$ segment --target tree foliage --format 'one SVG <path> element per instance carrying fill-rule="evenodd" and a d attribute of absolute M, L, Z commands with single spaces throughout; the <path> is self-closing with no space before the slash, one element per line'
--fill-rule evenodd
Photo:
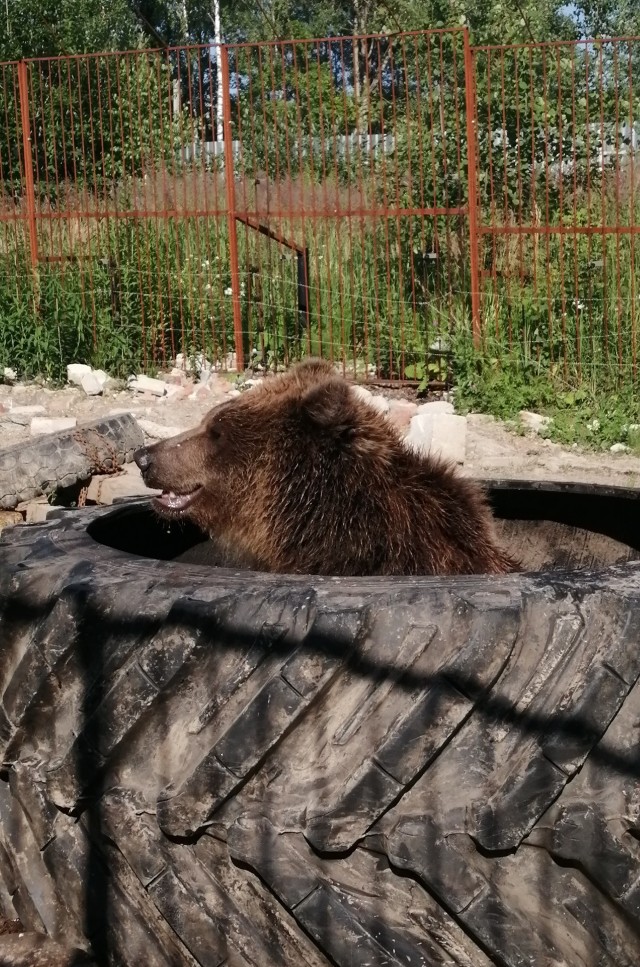
<path fill-rule="evenodd" d="M 84 52 L 130 48 L 139 42 L 141 31 L 125 0 L 109 0 L 108 4 L 101 0 L 6 0 L 0 15 L 0 61 L 32 57 L 46 57 Z"/>

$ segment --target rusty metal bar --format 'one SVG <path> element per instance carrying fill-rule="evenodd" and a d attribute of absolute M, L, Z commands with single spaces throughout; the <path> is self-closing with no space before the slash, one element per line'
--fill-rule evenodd
<path fill-rule="evenodd" d="M 221 45 L 220 50 L 221 81 L 223 88 L 223 119 L 225 168 L 224 169 L 227 204 L 227 218 L 229 237 L 229 251 L 231 278 L 234 336 L 237 371 L 244 370 L 244 358 L 239 265 L 234 174 L 230 80 L 228 50 L 226 45 Z"/>
<path fill-rule="evenodd" d="M 23 173 L 26 199 L 27 219 L 29 234 L 31 263 L 34 268 L 38 265 L 38 248 L 33 168 L 31 126 L 29 106 L 28 75 L 28 64 L 23 60 L 18 63 L 17 69 L 20 103 L 23 149 Z"/>
<path fill-rule="evenodd" d="M 539 225 L 528 224 L 520 225 L 512 225 L 478 226 L 478 235 L 527 235 L 531 234 L 542 235 L 559 235 L 564 236 L 581 235 L 590 236 L 613 235 L 631 235 L 640 234 L 640 223 L 624 225 L 591 225 L 587 226 L 570 224 L 566 225 L 543 224 Z"/>
<path fill-rule="evenodd" d="M 555 48 L 575 48 L 582 47 L 586 48 L 601 44 L 610 44 L 616 42 L 640 42 L 640 35 L 621 35 L 616 37 L 595 37 L 572 40 L 518 42 L 502 44 L 474 45 L 474 51 L 505 50 L 510 50 L 526 48 L 533 50 L 547 50 Z"/>
<path fill-rule="evenodd" d="M 395 218 L 413 215 L 432 217 L 441 216 L 467 216 L 470 209 L 466 206 L 411 208 L 397 208 L 392 206 L 387 208 L 344 209 L 305 211 L 305 219 L 350 218 L 358 219 L 367 218 Z M 192 218 L 207 216 L 222 216 L 228 214 L 228 207 L 209 210 L 205 208 L 182 208 L 169 207 L 160 209 L 149 208 L 92 210 L 73 208 L 74 217 L 102 220 L 106 217 L 117 219 L 145 219 L 158 216 L 165 218 L 183 217 Z M 259 225 L 263 212 L 234 208 L 236 220 L 254 222 Z M 38 212 L 38 220 L 65 220 L 69 218 L 69 210 Z M 279 208 L 274 211 L 280 219 L 300 218 L 300 209 Z M 291 247 L 296 247 L 292 242 Z"/>
<path fill-rule="evenodd" d="M 473 342 L 476 349 L 480 348 L 482 335 L 481 330 L 480 282 L 479 273 L 480 261 L 479 257 L 477 169 L 476 138 L 477 123 L 476 117 L 475 72 L 473 53 L 470 45 L 469 32 L 466 27 L 463 31 L 466 109 L 467 163 L 468 191 L 468 213 L 472 322 Z"/>

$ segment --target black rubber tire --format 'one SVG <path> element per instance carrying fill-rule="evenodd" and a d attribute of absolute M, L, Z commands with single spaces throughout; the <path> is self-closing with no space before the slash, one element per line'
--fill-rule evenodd
<path fill-rule="evenodd" d="M 506 518 L 527 508 L 555 520 L 559 535 L 593 534 L 550 555 L 545 572 L 446 579 L 342 579 L 264 575 L 138 557 L 97 542 L 96 537 L 129 546 L 155 526 L 142 506 L 62 512 L 42 525 L 15 528 L 0 538 L 0 739 L 4 769 L 0 783 L 0 914 L 19 916 L 25 926 L 92 952 L 99 964 L 285 967 L 425 965 L 544 967 L 637 967 L 640 944 L 640 587 L 638 495 L 635 491 L 501 483 L 492 491 Z M 164 543 L 167 556 L 192 543 L 192 534 L 173 531 Z M 599 557 L 614 564 L 584 570 Z"/>
<path fill-rule="evenodd" d="M 13 509 L 22 501 L 26 501 L 43 494 L 59 493 L 78 487 L 96 474 L 113 472 L 125 463 L 131 461 L 135 450 L 144 444 L 144 433 L 131 413 L 122 413 L 86 423 L 70 430 L 44 434 L 28 441 L 0 449 L 0 508 Z"/>

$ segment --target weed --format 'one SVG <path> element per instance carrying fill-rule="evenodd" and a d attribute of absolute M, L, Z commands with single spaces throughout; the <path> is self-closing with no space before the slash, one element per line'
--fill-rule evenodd
<path fill-rule="evenodd" d="M 480 411 L 513 422 L 514 428 L 519 426 L 518 415 L 521 410 L 531 410 L 550 417 L 550 423 L 540 434 L 564 445 L 576 444 L 585 449 L 604 450 L 616 443 L 623 443 L 640 453 L 640 402 L 632 386 L 621 386 L 616 382 L 594 386 L 568 386 L 557 373 L 554 378 L 530 365 L 518 365 L 512 360 L 478 359 L 467 345 L 456 358 L 456 406 L 459 412 Z"/>

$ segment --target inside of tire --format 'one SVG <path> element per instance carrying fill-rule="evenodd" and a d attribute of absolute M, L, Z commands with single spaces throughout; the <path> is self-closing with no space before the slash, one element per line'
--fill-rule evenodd
<path fill-rule="evenodd" d="M 486 488 L 496 519 L 499 540 L 521 561 L 522 568 L 527 571 L 595 568 L 640 559 L 640 493 L 632 489 L 610 488 L 585 484 L 562 484 L 550 482 L 489 481 Z M 171 523 L 161 520 L 146 503 L 138 502 L 118 507 L 93 521 L 88 528 L 89 536 L 98 543 L 136 556 L 212 566 L 224 566 L 228 564 L 214 543 L 210 541 L 194 526 L 186 522 Z"/>

